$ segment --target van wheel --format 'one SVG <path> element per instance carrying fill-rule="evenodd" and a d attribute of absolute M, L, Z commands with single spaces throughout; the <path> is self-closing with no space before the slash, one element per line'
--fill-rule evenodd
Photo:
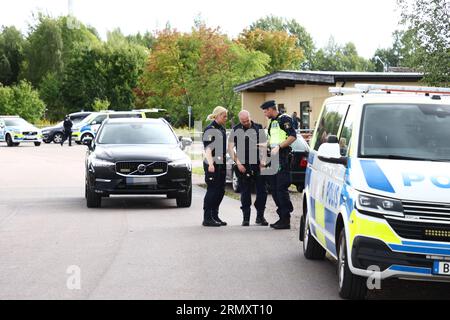
<path fill-rule="evenodd" d="M 307 221 L 307 214 L 303 214 L 301 221 L 301 226 L 300 230 L 303 230 L 303 233 L 300 234 L 300 238 L 303 238 L 303 252 L 306 259 L 311 260 L 324 260 L 326 253 L 326 251 L 315 238 L 311 235 L 309 223 Z"/>
<path fill-rule="evenodd" d="M 39 142 L 34 142 L 34 144 L 37 148 L 38 147 L 42 144 Z"/>
<path fill-rule="evenodd" d="M 101 206 L 101 196 L 95 193 L 95 191 L 90 188 L 88 184 L 86 184 L 85 189 L 85 196 L 88 209 L 89 208 L 100 208 Z"/>
<path fill-rule="evenodd" d="M 367 293 L 367 279 L 353 274 L 349 268 L 347 253 L 347 247 L 346 243 L 345 230 L 343 229 L 339 237 L 338 252 L 338 261 L 337 268 L 339 283 L 339 295 L 344 299 L 361 300 L 365 298 Z"/>

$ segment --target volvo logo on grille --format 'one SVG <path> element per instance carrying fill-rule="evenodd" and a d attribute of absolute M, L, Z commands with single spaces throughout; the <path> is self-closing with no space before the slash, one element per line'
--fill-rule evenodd
<path fill-rule="evenodd" d="M 141 173 L 145 173 L 147 169 L 147 166 L 143 164 L 142 164 L 138 166 L 138 172 Z"/>

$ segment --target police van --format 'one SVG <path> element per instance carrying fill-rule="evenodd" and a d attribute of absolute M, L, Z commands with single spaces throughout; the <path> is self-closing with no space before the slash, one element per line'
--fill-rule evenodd
<path fill-rule="evenodd" d="M 84 140 L 88 139 L 93 140 L 102 124 L 105 120 L 109 119 L 132 118 L 146 118 L 146 114 L 142 111 L 126 111 L 122 112 L 110 111 L 103 111 L 101 112 L 94 112 L 72 128 L 72 139 L 78 144 L 82 144 Z"/>
<path fill-rule="evenodd" d="M 300 232 L 304 255 L 308 260 L 322 260 L 327 253 L 337 260 L 340 297 L 358 300 L 365 297 L 370 281 L 392 278 L 415 280 L 450 281 L 450 89 L 439 88 L 367 85 L 360 84 L 352 88 L 329 88 L 335 96 L 325 101 L 311 143 L 311 148 L 306 176 Z"/>

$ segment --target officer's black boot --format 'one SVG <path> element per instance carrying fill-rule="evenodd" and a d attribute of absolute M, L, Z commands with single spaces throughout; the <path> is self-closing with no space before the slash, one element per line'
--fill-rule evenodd
<path fill-rule="evenodd" d="M 278 221 L 273 224 L 270 224 L 271 229 L 272 228 L 276 228 L 274 227 L 277 226 L 281 223 L 282 219 L 280 218 Z"/>
<path fill-rule="evenodd" d="M 221 220 L 218 215 L 220 214 L 217 212 L 213 212 L 212 215 L 212 219 L 220 224 L 220 226 L 227 226 L 227 223 Z"/>
<path fill-rule="evenodd" d="M 256 220 L 256 224 L 262 226 L 268 226 L 269 224 L 264 217 L 264 213 L 262 213 L 258 212 L 257 218 Z"/>
<path fill-rule="evenodd" d="M 250 226 L 250 217 L 251 213 L 250 210 L 243 210 L 243 221 L 242 226 L 246 227 Z"/>
<path fill-rule="evenodd" d="M 283 217 L 275 224 L 271 227 L 277 230 L 286 230 L 290 229 L 290 217 Z"/>
<path fill-rule="evenodd" d="M 203 226 L 208 227 L 220 227 L 221 225 L 218 221 L 214 220 L 211 215 L 211 212 L 205 210 L 204 213 L 204 217 Z"/>

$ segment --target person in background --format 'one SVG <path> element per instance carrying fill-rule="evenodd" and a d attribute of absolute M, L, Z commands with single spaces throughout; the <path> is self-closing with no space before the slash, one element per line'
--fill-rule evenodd
<path fill-rule="evenodd" d="M 297 115 L 297 112 L 294 112 L 292 115 L 293 128 L 296 130 L 301 129 L 300 126 L 300 119 Z"/>
<path fill-rule="evenodd" d="M 69 115 L 66 115 L 66 116 L 63 123 L 64 131 L 64 136 L 61 142 L 61 146 L 63 146 L 64 143 L 68 138 L 69 142 L 69 147 L 73 146 L 72 145 L 72 131 L 73 123 L 71 120 Z"/>

